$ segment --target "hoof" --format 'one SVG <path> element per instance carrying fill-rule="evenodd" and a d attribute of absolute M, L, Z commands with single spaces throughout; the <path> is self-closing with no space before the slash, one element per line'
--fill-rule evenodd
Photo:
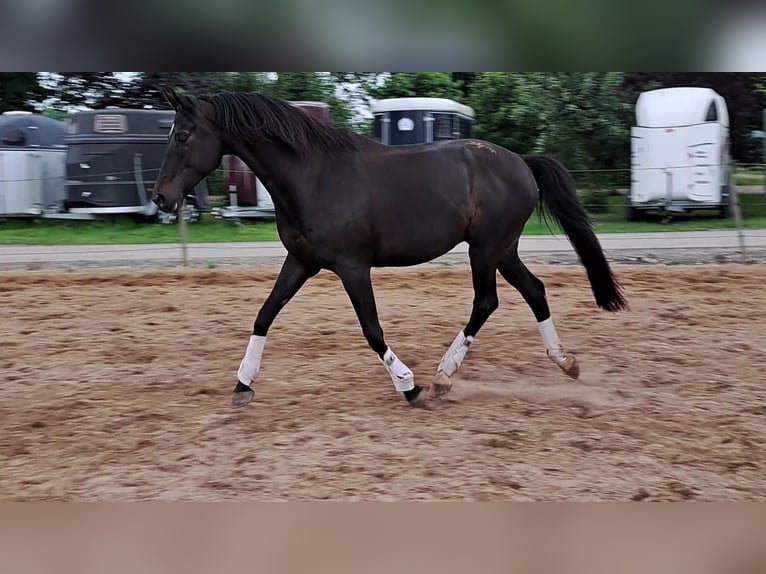
<path fill-rule="evenodd" d="M 437 377 L 430 387 L 429 398 L 435 399 L 445 395 L 449 393 L 452 388 L 453 383 L 449 378 L 443 375 L 437 375 Z"/>
<path fill-rule="evenodd" d="M 427 408 L 427 393 L 423 387 L 416 385 L 414 389 L 410 391 L 405 392 L 404 394 L 410 406 L 414 408 Z"/>
<path fill-rule="evenodd" d="M 566 358 L 564 362 L 560 365 L 561 370 L 572 379 L 578 379 L 580 374 L 580 370 L 579 363 L 575 355 L 570 354 Z"/>
<path fill-rule="evenodd" d="M 232 408 L 240 408 L 245 406 L 251 403 L 254 397 L 254 391 L 250 390 L 251 391 L 239 392 L 233 394 L 232 403 Z"/>
<path fill-rule="evenodd" d="M 254 391 L 250 388 L 238 382 L 233 394 L 232 403 L 232 408 L 238 408 L 243 407 L 251 403 L 254 397 Z"/>

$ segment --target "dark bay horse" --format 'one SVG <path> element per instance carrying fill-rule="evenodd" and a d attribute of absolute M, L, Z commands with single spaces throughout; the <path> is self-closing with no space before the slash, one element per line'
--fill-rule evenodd
<path fill-rule="evenodd" d="M 232 406 L 247 406 L 255 396 L 251 386 L 260 369 L 267 333 L 279 312 L 309 279 L 325 268 L 338 276 L 354 308 L 365 339 L 389 374 L 396 390 L 414 407 L 424 407 L 428 396 L 435 398 L 449 391 L 454 377 L 480 329 L 498 307 L 496 272 L 521 293 L 534 314 L 547 357 L 572 379 L 580 376 L 577 358 L 563 349 L 554 326 L 543 284 L 519 259 L 518 244 L 524 225 L 536 209 L 546 209 L 565 232 L 585 268 L 598 307 L 611 312 L 627 309 L 627 301 L 607 262 L 587 214 L 579 200 L 572 177 L 556 159 L 540 155 L 522 156 L 492 143 L 471 139 L 396 147 L 388 146 L 348 130 L 322 124 L 288 102 L 256 93 L 221 93 L 197 98 L 171 89 L 163 94 L 177 112 L 152 200 L 164 211 L 175 211 L 180 202 L 202 179 L 219 167 L 224 154 L 238 155 L 265 185 L 274 201 L 278 233 L 288 253 L 271 292 L 259 310 L 239 371 Z M 471 316 L 440 360 L 432 385 L 415 385 L 413 373 L 386 342 L 379 320 L 371 280 L 372 267 L 420 265 L 444 254 L 463 241 L 468 243 L 474 295 Z"/>

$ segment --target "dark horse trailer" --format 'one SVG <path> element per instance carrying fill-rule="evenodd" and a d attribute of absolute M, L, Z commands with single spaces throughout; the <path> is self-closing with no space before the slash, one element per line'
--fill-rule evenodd
<path fill-rule="evenodd" d="M 171 110 L 103 109 L 79 112 L 71 117 L 67 139 L 67 196 L 64 207 L 71 213 L 81 213 L 97 215 L 132 214 L 155 217 L 158 210 L 151 200 L 154 184 L 159 173 L 169 134 L 176 114 Z M 208 211 L 210 207 L 207 187 L 204 179 L 187 199 L 186 220 L 197 221 L 201 211 Z"/>
<path fill-rule="evenodd" d="M 380 100 L 370 105 L 373 116 L 373 138 L 387 145 L 412 145 L 446 140 L 471 138 L 476 114 L 472 108 L 449 99 L 422 97 L 405 97 Z"/>

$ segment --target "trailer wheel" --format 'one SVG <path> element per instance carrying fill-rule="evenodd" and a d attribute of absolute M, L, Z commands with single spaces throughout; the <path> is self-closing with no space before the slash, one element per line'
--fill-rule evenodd
<path fill-rule="evenodd" d="M 734 216 L 734 208 L 729 186 L 724 186 L 722 193 L 722 202 L 719 208 L 719 213 L 721 217 L 728 219 Z"/>
<path fill-rule="evenodd" d="M 187 224 L 196 223 L 200 221 L 201 217 L 201 213 L 198 207 L 197 199 L 192 196 L 187 196 L 184 208 L 181 214 Z M 154 217 L 157 222 L 163 224 L 169 224 L 178 223 L 178 218 L 175 213 L 165 213 L 158 210 Z"/>
<path fill-rule="evenodd" d="M 632 206 L 630 200 L 630 195 L 626 195 L 625 208 L 626 221 L 631 222 L 636 222 L 640 220 L 642 215 L 640 211 Z"/>
<path fill-rule="evenodd" d="M 182 215 L 187 223 L 196 223 L 200 221 L 201 217 L 201 213 L 198 207 L 196 198 L 189 196 L 186 201 Z"/>

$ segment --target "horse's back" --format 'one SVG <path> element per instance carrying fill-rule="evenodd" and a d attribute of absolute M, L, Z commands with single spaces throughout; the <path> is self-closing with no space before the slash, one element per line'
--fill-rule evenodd
<path fill-rule="evenodd" d="M 473 165 L 482 170 L 489 170 L 493 173 L 505 178 L 511 178 L 516 184 L 530 183 L 534 179 L 531 171 L 521 155 L 503 146 L 485 140 L 474 138 L 464 139 L 445 140 L 434 142 L 388 147 L 386 152 L 389 158 L 394 161 L 404 161 L 408 160 L 439 163 L 462 161 L 469 165 Z"/>
<path fill-rule="evenodd" d="M 362 163 L 369 176 L 386 186 L 386 195 L 403 196 L 437 194 L 443 198 L 448 197 L 453 203 L 465 206 L 478 203 L 502 209 L 511 203 L 533 204 L 538 201 L 537 186 L 532 172 L 522 156 L 500 145 L 476 138 L 468 138 L 398 146 L 381 146 Z"/>

